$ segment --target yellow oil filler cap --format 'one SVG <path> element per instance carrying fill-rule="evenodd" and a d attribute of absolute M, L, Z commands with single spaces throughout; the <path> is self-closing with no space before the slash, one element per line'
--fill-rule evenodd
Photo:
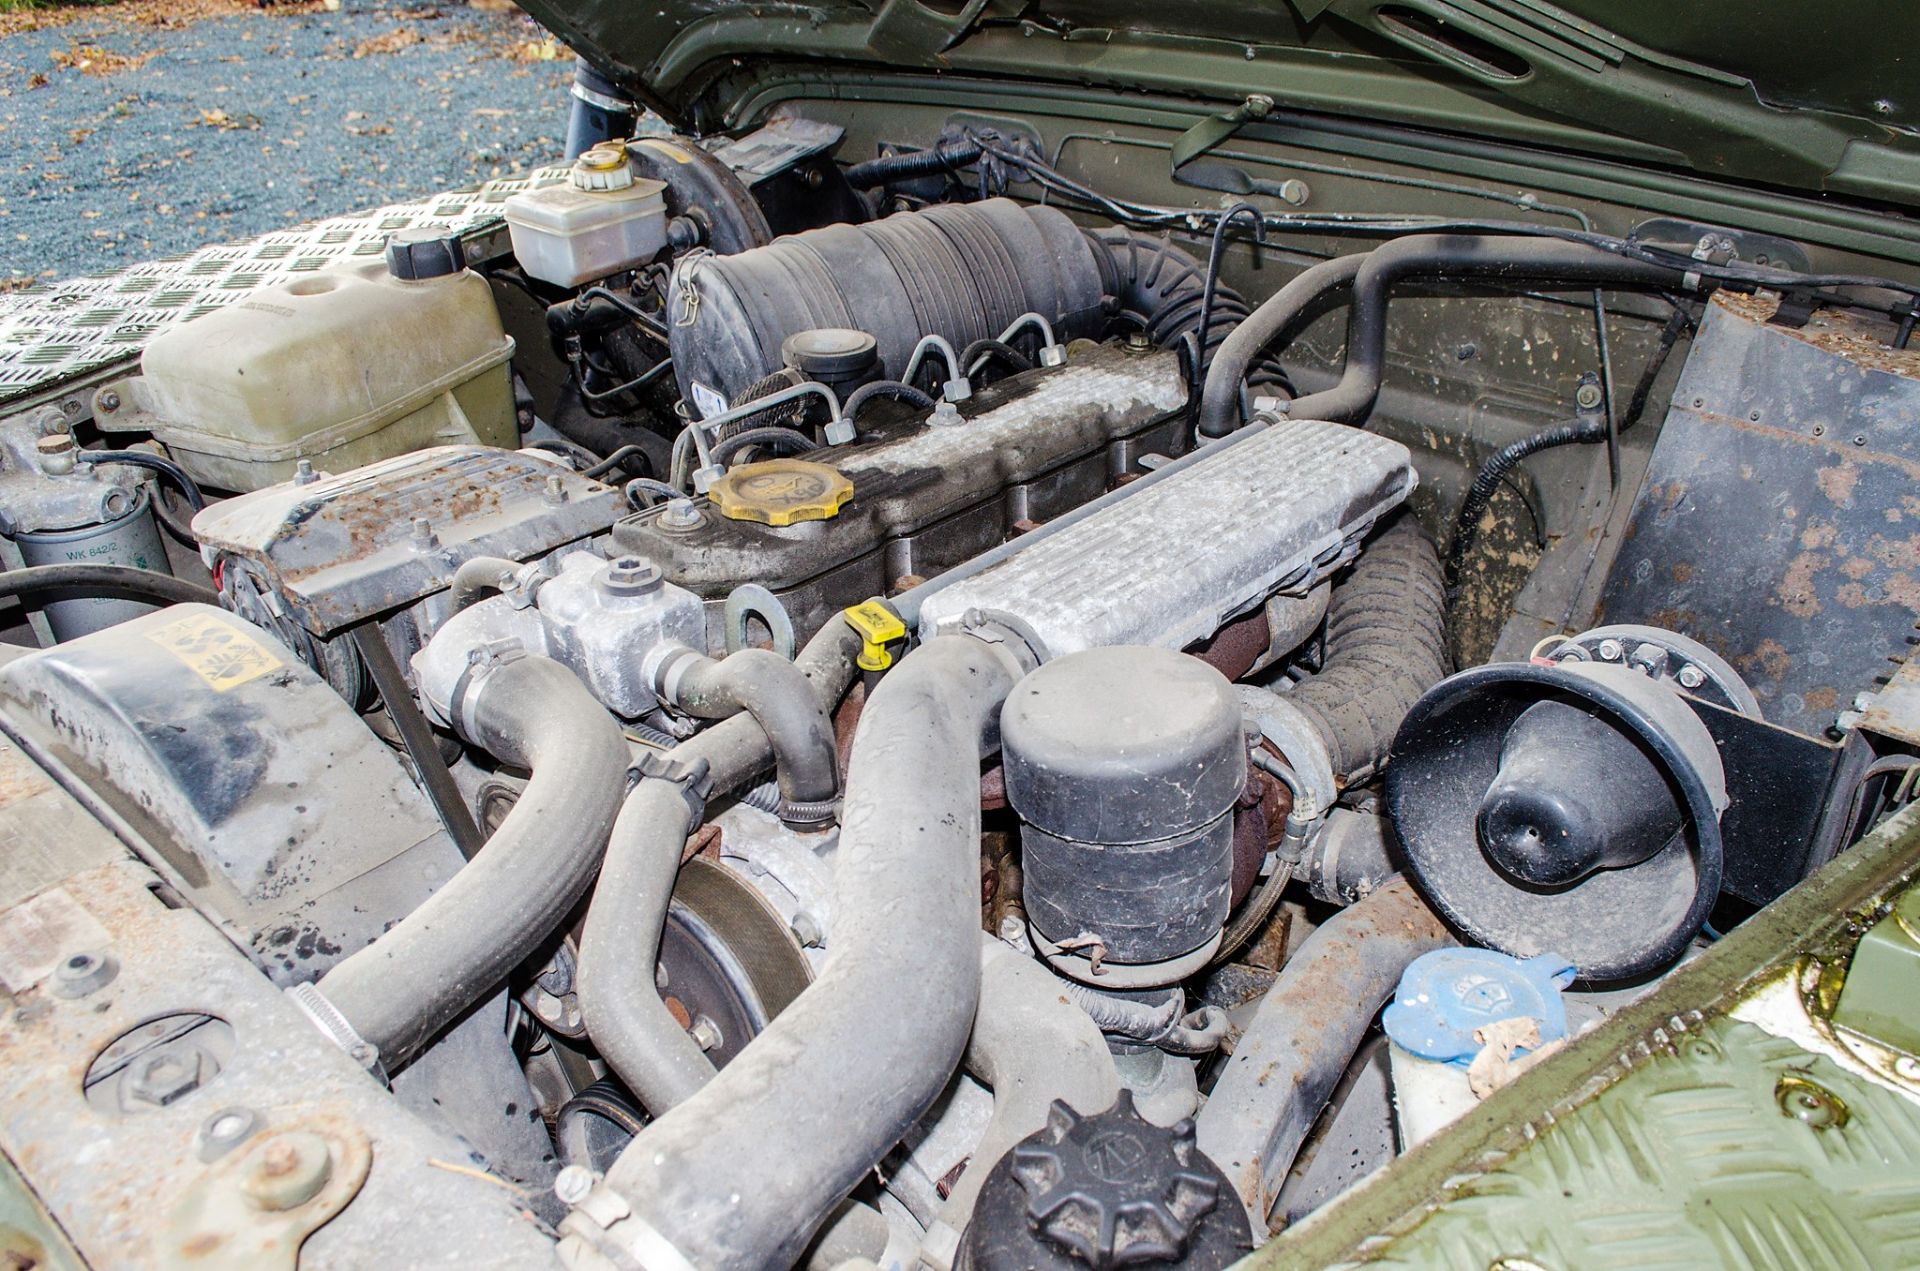
<path fill-rule="evenodd" d="M 836 469 L 824 464 L 789 457 L 735 466 L 714 482 L 707 494 L 711 503 L 723 517 L 781 527 L 798 522 L 833 518 L 855 493 L 853 483 Z"/>

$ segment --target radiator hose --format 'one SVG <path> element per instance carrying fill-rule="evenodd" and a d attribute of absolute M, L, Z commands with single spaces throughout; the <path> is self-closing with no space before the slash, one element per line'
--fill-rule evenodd
<path fill-rule="evenodd" d="M 1208 380 L 1198 420 L 1202 436 L 1220 437 L 1238 426 L 1238 387 L 1262 350 L 1335 288 L 1352 285 L 1346 342 L 1346 363 L 1340 380 L 1330 389 L 1300 398 L 1286 408 L 1293 418 L 1364 424 L 1380 391 L 1385 362 L 1387 309 L 1391 291 L 1403 282 L 1424 278 L 1496 282 L 1677 288 L 1683 284 L 1680 268 L 1649 263 L 1581 243 L 1517 235 L 1427 235 L 1397 238 L 1366 254 L 1338 258 L 1310 268 L 1263 303 L 1240 328 L 1240 339 L 1224 348 Z"/>
<path fill-rule="evenodd" d="M 836 867 L 833 936 L 821 975 L 705 1087 L 644 1129 L 563 1224 L 562 1256 L 605 1257 L 620 1265 L 762 1268 L 792 1264 L 818 1226 L 939 1096 L 966 1049 L 979 993 L 979 766 L 1002 701 L 1023 668 L 1004 647 L 961 635 L 936 637 L 911 653 L 880 681 L 861 717 L 853 745 Z"/>
<path fill-rule="evenodd" d="M 627 748 L 619 728 L 570 670 L 542 656 L 520 655 L 501 659 L 472 675 L 451 712 L 465 740 L 532 774 L 522 795 L 476 856 L 399 924 L 335 966 L 316 985 L 320 994 L 378 1054 L 389 1072 L 401 1065 L 477 1000 L 494 990 L 526 955 L 553 932 L 582 895 L 598 867 L 625 788 Z"/>

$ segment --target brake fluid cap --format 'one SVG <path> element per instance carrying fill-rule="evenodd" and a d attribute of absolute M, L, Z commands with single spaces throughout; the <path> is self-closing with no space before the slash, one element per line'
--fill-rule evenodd
<path fill-rule="evenodd" d="M 723 517 L 785 527 L 797 522 L 832 518 L 854 495 L 854 486 L 846 476 L 828 465 L 794 458 L 780 458 L 736 466 L 717 479 L 708 492 L 710 501 Z"/>
<path fill-rule="evenodd" d="M 1415 960 L 1403 974 L 1392 1002 L 1381 1021 L 1391 1041 L 1405 1051 L 1426 1059 L 1466 1066 L 1483 1047 L 1473 1036 L 1475 1030 L 1508 1019 L 1528 1017 L 1538 1020 L 1541 1045 L 1566 1037 L 1567 1023 L 1561 991 L 1575 979 L 1575 969 L 1566 959 L 1548 953 L 1523 960 L 1485 948 L 1454 948 L 1432 951 Z"/>

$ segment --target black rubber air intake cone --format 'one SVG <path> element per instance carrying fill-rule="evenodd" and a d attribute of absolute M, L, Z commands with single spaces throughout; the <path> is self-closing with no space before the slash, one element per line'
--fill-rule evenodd
<path fill-rule="evenodd" d="M 939 334 L 961 350 L 974 340 L 997 336 L 1025 313 L 1038 312 L 1054 323 L 1060 340 L 1096 335 L 1105 318 L 1100 267 L 1084 234 L 1065 214 L 1048 207 L 1023 207 L 1009 199 L 941 205 L 864 224 L 829 225 L 730 256 L 694 254 L 677 265 L 669 291 L 670 347 L 682 394 L 710 415 L 756 381 L 782 366 L 782 344 L 793 334 L 818 328 L 851 328 L 874 335 L 885 376 L 899 377 L 921 335 Z"/>

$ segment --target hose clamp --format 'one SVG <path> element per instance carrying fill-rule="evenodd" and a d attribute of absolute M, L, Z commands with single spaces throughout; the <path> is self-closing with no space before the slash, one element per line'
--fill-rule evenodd
<path fill-rule="evenodd" d="M 323 995 L 316 984 L 307 983 L 291 986 L 284 990 L 284 995 L 293 1002 L 317 1029 L 351 1058 L 384 1085 L 389 1083 L 377 1048 L 362 1038 L 335 1005 Z"/>
<path fill-rule="evenodd" d="M 452 687 L 447 705 L 447 715 L 456 732 L 467 741 L 480 744 L 475 712 L 482 685 L 498 668 L 526 657 L 526 650 L 517 638 L 503 638 L 480 642 L 468 651 L 467 663 Z"/>

